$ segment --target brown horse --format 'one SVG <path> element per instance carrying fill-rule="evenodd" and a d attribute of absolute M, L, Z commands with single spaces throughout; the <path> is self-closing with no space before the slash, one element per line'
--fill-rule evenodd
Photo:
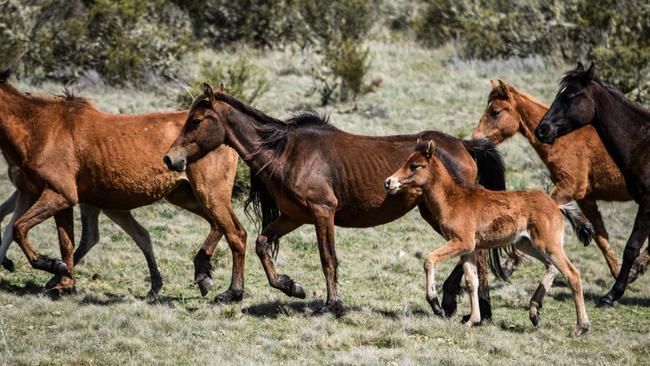
<path fill-rule="evenodd" d="M 439 132 L 430 131 L 415 135 L 377 137 L 353 135 L 335 128 L 324 119 L 313 113 L 306 113 L 284 121 L 273 118 L 221 92 L 215 92 L 206 84 L 202 95 L 195 100 L 182 131 L 164 158 L 170 169 L 182 171 L 185 166 L 224 144 L 233 147 L 246 162 L 259 182 L 253 185 L 253 197 L 260 203 L 264 229 L 256 242 L 256 252 L 262 263 L 270 284 L 290 296 L 305 298 L 305 293 L 302 286 L 287 275 L 278 273 L 268 252 L 273 242 L 304 224 L 315 225 L 320 256 L 327 286 L 327 300 L 323 309 L 339 313 L 342 309 L 338 288 L 334 227 L 371 227 L 390 222 L 404 215 L 421 202 L 420 192 L 415 190 L 388 197 L 383 189 L 383 179 L 408 156 L 410 147 L 418 138 L 434 139 L 439 143 L 444 153 L 446 163 L 460 181 L 475 182 L 477 175 L 477 165 L 471 154 L 478 156 L 478 168 L 484 179 L 494 178 L 492 183 L 503 187 L 503 166 L 499 155 L 491 143 L 462 141 Z M 419 205 L 421 215 L 436 228 L 435 220 L 424 206 Z"/>
<path fill-rule="evenodd" d="M 592 126 L 585 127 L 569 137 L 558 138 L 553 145 L 543 144 L 535 136 L 533 132 L 548 109 L 547 105 L 499 80 L 498 83 L 492 81 L 492 89 L 488 97 L 488 104 L 472 136 L 474 138 L 487 138 L 498 144 L 519 132 L 528 140 L 549 170 L 551 180 L 555 186 L 550 195 L 559 205 L 575 200 L 595 229 L 595 240 L 609 267 L 612 276 L 617 277 L 619 269 L 619 260 L 609 244 L 609 237 L 597 205 L 597 200 L 616 201 L 632 200 L 626 189 L 623 177 L 607 152 Z"/>
<path fill-rule="evenodd" d="M 424 265 L 426 281 L 427 300 L 433 308 L 439 307 L 434 278 L 435 266 L 450 258 L 460 256 L 462 261 L 471 300 L 472 310 L 467 325 L 479 324 L 481 320 L 478 305 L 476 262 L 476 249 L 492 249 L 512 245 L 545 263 L 548 269 L 541 283 L 549 286 L 558 270 L 566 277 L 573 293 L 577 316 L 577 324 L 571 335 L 577 336 L 588 331 L 589 325 L 584 303 L 579 272 L 566 256 L 563 247 L 564 228 L 562 214 L 572 216 L 572 221 L 580 222 L 584 229 L 593 234 L 587 221 L 576 208 L 560 206 L 540 190 L 529 190 L 513 192 L 497 192 L 466 184 L 460 184 L 454 180 L 440 160 L 441 154 L 436 150 L 434 141 L 417 144 L 416 150 L 396 172 L 385 181 L 387 192 L 394 195 L 415 189 L 422 190 L 424 202 L 438 225 L 436 229 L 448 240 L 446 244 L 425 256 Z M 538 319 L 537 310 L 531 302 L 531 319 L 536 326 Z"/>
<path fill-rule="evenodd" d="M 608 294 L 600 299 L 599 306 L 610 306 L 622 297 L 627 286 L 630 271 L 650 233 L 650 111 L 629 99 L 619 91 L 605 84 L 596 76 L 593 63 L 587 70 L 579 63 L 577 68 L 566 73 L 562 80 L 560 90 L 551 106 L 535 131 L 536 138 L 545 143 L 553 144 L 558 138 L 575 130 L 577 134 L 586 125 L 593 125 L 607 151 L 622 173 L 629 193 L 639 205 L 632 232 L 626 244 L 621 269 L 614 285 Z"/>
<path fill-rule="evenodd" d="M 225 234 L 233 255 L 233 273 L 230 288 L 217 298 L 226 301 L 241 299 L 243 292 L 243 277 L 246 233 L 234 214 L 230 203 L 237 158 L 236 153 L 225 146 L 190 166 L 185 174 L 171 173 L 160 160 L 182 126 L 188 112 L 157 113 L 138 115 L 113 115 L 100 112 L 85 100 L 69 95 L 64 97 L 46 98 L 29 95 L 19 92 L 7 81 L 16 65 L 17 59 L 8 69 L 0 71 L 0 147 L 10 167 L 15 167 L 12 180 L 21 194 L 16 206 L 15 239 L 33 267 L 50 272 L 61 277 L 54 290 L 63 294 L 74 289 L 73 266 L 73 234 L 72 207 L 79 202 L 113 211 L 124 211 L 150 204 L 162 198 L 201 216 L 210 223 L 211 230 L 195 260 L 195 275 L 204 292 L 210 287 L 210 258 L 221 236 Z M 37 253 L 27 238 L 28 231 L 51 216 L 55 217 L 63 261 L 51 259 Z"/>

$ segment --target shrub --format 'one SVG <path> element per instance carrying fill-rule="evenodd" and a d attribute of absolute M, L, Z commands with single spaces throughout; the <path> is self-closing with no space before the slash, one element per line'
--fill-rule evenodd
<path fill-rule="evenodd" d="M 47 0 L 31 5 L 25 5 L 12 1 L 9 6 L 17 7 L 29 12 L 29 17 L 19 17 L 15 28 L 19 28 L 22 33 L 11 32 L 9 43 L 27 45 L 29 49 L 24 59 L 25 69 L 30 70 L 30 75 L 39 79 L 53 79 L 65 82 L 74 81 L 84 70 L 95 70 L 111 83 L 121 84 L 128 80 L 138 81 L 148 79 L 153 75 L 161 75 L 175 71 L 183 54 L 193 47 L 190 37 L 189 18 L 177 7 L 165 1 L 125 0 L 118 1 L 102 0 L 87 1 L 75 0 Z M 24 35 L 29 35 L 27 42 L 23 39 Z"/>
<path fill-rule="evenodd" d="M 560 57 L 572 63 L 579 60 L 591 60 L 597 63 L 599 71 L 603 78 L 634 98 L 642 102 L 649 92 L 650 50 L 650 4 L 642 1 L 592 0 L 572 0 L 564 2 L 525 1 L 447 0 L 435 0 L 427 2 L 418 20 L 416 32 L 418 40 L 429 46 L 436 47 L 450 41 L 456 41 L 460 57 L 487 59 L 501 57 L 540 55 Z"/>

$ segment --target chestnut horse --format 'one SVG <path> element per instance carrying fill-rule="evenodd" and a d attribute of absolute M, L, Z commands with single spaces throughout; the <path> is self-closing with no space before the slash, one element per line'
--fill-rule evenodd
<path fill-rule="evenodd" d="M 0 148 L 13 173 L 12 180 L 20 193 L 16 206 L 14 236 L 32 266 L 60 276 L 60 281 L 53 287 L 59 294 L 74 290 L 73 265 L 73 232 L 72 207 L 78 203 L 85 203 L 103 209 L 123 212 L 152 203 L 163 198 L 204 218 L 210 223 L 211 230 L 195 260 L 195 276 L 205 292 L 210 286 L 210 258 L 221 236 L 225 234 L 233 255 L 233 269 L 231 285 L 217 300 L 240 300 L 243 293 L 243 277 L 246 233 L 234 215 L 231 205 L 231 193 L 238 155 L 231 149 L 224 147 L 195 163 L 183 174 L 170 172 L 159 158 L 171 144 L 183 125 L 187 112 L 156 113 L 140 115 L 115 115 L 103 113 L 81 98 L 71 96 L 50 98 L 27 95 L 16 90 L 7 80 L 15 68 L 17 60 L 8 69 L 0 71 Z M 53 216 L 55 218 L 63 261 L 53 259 L 38 254 L 26 237 L 30 228 Z"/>
<path fill-rule="evenodd" d="M 194 101 L 185 125 L 164 159 L 171 170 L 182 171 L 185 166 L 224 144 L 233 147 L 250 167 L 252 174 L 260 181 L 252 187 L 252 200 L 259 204 L 264 229 L 256 242 L 256 252 L 262 263 L 271 286 L 290 296 L 305 298 L 305 293 L 302 286 L 287 275 L 277 273 L 269 251 L 273 242 L 304 224 L 315 225 L 320 256 L 327 287 L 327 300 L 322 310 L 340 314 L 342 307 L 338 287 L 334 227 L 371 227 L 390 222 L 404 215 L 421 202 L 420 193 L 416 190 L 388 197 L 383 189 L 383 179 L 409 155 L 409 147 L 419 138 L 434 139 L 441 145 L 446 163 L 459 180 L 474 182 L 477 176 L 477 164 L 471 154 L 478 156 L 478 169 L 484 179 L 493 178 L 493 185 L 504 187 L 502 161 L 491 143 L 463 141 L 439 132 L 430 131 L 419 134 L 381 137 L 353 135 L 337 129 L 314 113 L 305 113 L 284 121 L 273 118 L 221 92 L 215 92 L 206 83 L 203 94 Z M 421 216 L 437 228 L 436 220 L 424 206 L 419 205 Z"/>
<path fill-rule="evenodd" d="M 427 300 L 435 312 L 439 307 L 434 278 L 435 266 L 450 258 L 460 256 L 462 261 L 471 300 L 471 315 L 466 325 L 479 324 L 481 320 L 478 303 L 476 263 L 476 249 L 492 249 L 512 245 L 545 263 L 547 270 L 540 285 L 550 286 L 558 270 L 566 277 L 573 293 L 577 316 L 577 324 L 571 335 L 578 336 L 588 331 L 589 323 L 585 308 L 579 272 L 566 256 L 563 247 L 564 224 L 562 214 L 568 216 L 572 222 L 579 222 L 588 235 L 584 240 L 589 240 L 593 232 L 590 225 L 577 208 L 558 204 L 540 190 L 530 190 L 511 192 L 498 192 L 467 184 L 460 184 L 454 180 L 440 160 L 441 156 L 433 140 L 426 143 L 416 144 L 416 150 L 396 172 L 385 180 L 386 191 L 393 195 L 416 189 L 421 189 L 425 204 L 437 223 L 437 229 L 448 242 L 425 256 L 424 267 L 426 282 Z M 537 309 L 531 300 L 531 319 L 534 325 L 539 324 Z"/>
<path fill-rule="evenodd" d="M 576 132 L 573 136 L 559 138 L 554 145 L 543 144 L 535 136 L 533 132 L 549 107 L 534 98 L 499 80 L 498 83 L 492 81 L 492 89 L 488 97 L 488 104 L 472 136 L 474 138 L 487 138 L 498 144 L 519 132 L 528 140 L 549 171 L 551 180 L 555 186 L 550 195 L 559 205 L 575 200 L 585 215 L 594 226 L 595 240 L 609 267 L 612 276 L 617 277 L 619 269 L 618 258 L 609 244 L 609 237 L 597 205 L 597 200 L 616 201 L 632 200 L 626 189 L 623 177 L 605 149 L 592 126 L 588 126 Z"/>
<path fill-rule="evenodd" d="M 560 137 L 587 125 L 593 125 L 609 154 L 622 173 L 626 184 L 627 190 L 639 206 L 632 231 L 624 249 L 623 263 L 613 288 L 598 302 L 602 306 L 609 306 L 622 297 L 626 288 L 631 267 L 639 255 L 641 247 L 650 234 L 650 111 L 630 100 L 617 90 L 603 83 L 595 74 L 593 63 L 587 71 L 580 63 L 577 68 L 566 73 L 561 83 L 561 88 L 551 106 L 534 132 L 541 142 L 552 144 Z"/>

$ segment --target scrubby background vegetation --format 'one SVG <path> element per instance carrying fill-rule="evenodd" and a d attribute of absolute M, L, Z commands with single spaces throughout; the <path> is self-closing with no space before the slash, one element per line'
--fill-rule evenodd
<path fill-rule="evenodd" d="M 501 78 L 544 101 L 552 101 L 560 75 L 577 61 L 596 61 L 601 77 L 647 105 L 649 8 L 647 2 L 572 0 L 568 2 L 398 1 L 195 1 L 7 1 L 0 3 L 0 56 L 2 63 L 24 48 L 28 50 L 14 82 L 20 90 L 37 94 L 58 94 L 65 85 L 112 113 L 136 113 L 187 108 L 201 81 L 223 82 L 226 89 L 272 115 L 287 118 L 292 112 L 312 108 L 331 115 L 333 125 L 354 133 L 382 135 L 434 129 L 467 138 L 484 109 L 491 79 Z M 424 299 L 421 256 L 444 242 L 413 212 L 394 223 L 371 229 L 337 229 L 342 295 L 348 311 L 342 318 L 314 315 L 326 293 L 312 227 L 304 227 L 284 238 L 277 266 L 303 283 L 309 295 L 305 301 L 291 299 L 269 287 L 253 249 L 257 229 L 243 215 L 241 197 L 233 202 L 249 233 L 245 301 L 236 305 L 216 305 L 210 300 L 229 283 L 231 259 L 225 243 L 214 257 L 216 290 L 203 299 L 192 281 L 192 258 L 209 229 L 203 220 L 163 202 L 134 211 L 136 216 L 151 233 L 165 284 L 159 302 L 149 303 L 144 298 L 149 286 L 145 261 L 129 237 L 104 217 L 100 223 L 101 241 L 78 268 L 77 294 L 55 301 L 39 294 L 49 276 L 31 269 L 17 247 L 8 252 L 18 265 L 15 274 L 0 270 L 0 360 L 7 364 L 280 364 L 478 364 L 504 362 L 516 364 L 648 364 L 650 357 L 648 278 L 640 278 L 613 309 L 596 309 L 593 302 L 614 283 L 596 246 L 582 247 L 567 229 L 566 248 L 581 272 L 593 330 L 580 340 L 567 337 L 576 319 L 570 291 L 559 278 L 543 308 L 541 326 L 534 330 L 527 317 L 527 303 L 544 269 L 538 263 L 525 262 L 509 284 L 492 280 L 494 322 L 472 330 L 459 325 L 460 314 L 448 320 L 435 319 Z M 523 137 L 517 137 L 500 146 L 508 167 L 508 187 L 551 189 L 547 171 Z M 632 203 L 602 203 L 615 250 L 620 254 L 630 231 L 636 206 Z M 46 254 L 59 255 L 52 223 L 47 222 L 30 232 L 35 245 Z M 239 168 L 239 192 L 245 195 L 248 170 L 243 163 Z M 0 194 L 7 197 L 13 188 L 5 176 L 0 179 Z M 450 261 L 437 271 L 440 283 L 453 265 Z M 470 309 L 466 296 L 458 309 L 465 313 Z"/>

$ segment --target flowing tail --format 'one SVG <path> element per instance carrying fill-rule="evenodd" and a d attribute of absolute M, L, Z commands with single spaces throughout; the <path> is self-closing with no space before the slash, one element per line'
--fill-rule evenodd
<path fill-rule="evenodd" d="M 245 212 L 249 219 L 257 224 L 259 232 L 261 232 L 280 216 L 280 211 L 275 202 L 272 196 L 271 196 L 262 180 L 251 171 L 250 180 L 250 187 L 249 196 L 245 202 Z M 272 242 L 272 254 L 273 258 L 276 258 L 279 251 L 279 239 L 274 239 Z"/>
<path fill-rule="evenodd" d="M 505 164 L 495 144 L 491 141 L 487 139 L 478 139 L 476 140 L 462 140 L 463 144 L 467 150 L 476 162 L 478 170 L 478 183 L 489 190 L 500 191 L 506 190 L 505 174 Z M 502 251 L 508 256 L 517 261 L 520 259 L 513 246 L 506 246 L 508 247 L 491 249 L 488 253 L 488 263 L 493 274 L 498 278 L 507 281 L 509 276 L 506 272 L 501 264 Z"/>
<path fill-rule="evenodd" d="M 559 206 L 562 213 L 569 222 L 579 241 L 585 246 L 589 245 L 590 241 L 594 238 L 595 233 L 592 225 L 588 219 L 584 215 L 577 205 L 575 201 L 572 201 Z"/>

